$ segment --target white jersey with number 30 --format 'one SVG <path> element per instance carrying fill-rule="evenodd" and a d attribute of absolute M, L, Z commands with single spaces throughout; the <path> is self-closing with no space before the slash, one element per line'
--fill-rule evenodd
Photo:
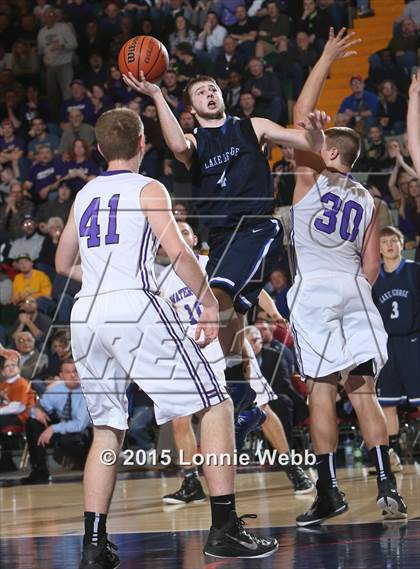
<path fill-rule="evenodd" d="M 365 188 L 350 175 L 324 170 L 308 193 L 292 208 L 292 218 L 291 241 L 295 249 L 297 260 L 297 278 L 310 274 L 348 273 L 355 274 L 362 274 L 361 263 L 361 256 L 365 234 L 372 220 L 374 209 L 373 199 Z"/>

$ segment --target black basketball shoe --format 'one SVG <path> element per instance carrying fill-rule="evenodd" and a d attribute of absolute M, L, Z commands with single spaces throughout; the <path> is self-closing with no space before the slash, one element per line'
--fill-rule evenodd
<path fill-rule="evenodd" d="M 274 538 L 264 538 L 258 537 L 244 529 L 244 518 L 256 518 L 256 514 L 250 514 L 244 515 L 238 518 L 235 512 L 231 512 L 229 520 L 225 526 L 219 529 L 211 527 L 207 542 L 202 553 L 209 556 L 221 558 L 260 558 L 267 557 L 274 553 L 278 547 L 278 541 Z"/>
<path fill-rule="evenodd" d="M 317 495 L 314 502 L 309 510 L 295 519 L 298 526 L 307 526 L 320 524 L 327 519 L 338 515 L 345 512 L 348 508 L 348 504 L 344 499 L 344 494 L 336 488 L 320 489 L 318 482 L 317 485 Z"/>
<path fill-rule="evenodd" d="M 203 502 L 206 498 L 206 497 L 199 479 L 195 476 L 188 476 L 185 477 L 179 490 L 171 494 L 163 496 L 162 500 L 167 504 L 187 504 L 193 502 Z"/>
<path fill-rule="evenodd" d="M 117 555 L 113 551 L 119 548 L 108 540 L 106 534 L 105 537 L 99 542 L 97 546 L 91 545 L 84 546 L 83 551 L 82 559 L 79 566 L 79 569 L 117 569 L 120 565 L 120 561 Z"/>
<path fill-rule="evenodd" d="M 377 506 L 383 510 L 384 519 L 407 519 L 407 507 L 397 490 L 394 482 L 387 479 L 379 482 L 378 487 Z"/>
<path fill-rule="evenodd" d="M 312 492 L 315 488 L 315 486 L 311 479 L 309 478 L 301 467 L 292 465 L 286 469 L 286 474 L 289 479 L 293 485 L 295 494 L 300 495 Z"/>

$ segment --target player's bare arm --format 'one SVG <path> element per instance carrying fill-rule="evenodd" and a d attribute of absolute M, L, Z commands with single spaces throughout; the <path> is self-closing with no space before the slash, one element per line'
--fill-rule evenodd
<path fill-rule="evenodd" d="M 420 177 L 420 71 L 418 71 L 416 75 L 413 75 L 409 91 L 409 101 L 407 119 L 408 147 L 418 177 Z"/>
<path fill-rule="evenodd" d="M 375 210 L 373 210 L 372 219 L 370 224 L 366 232 L 364 239 L 362 251 L 362 263 L 363 271 L 371 285 L 373 285 L 378 277 L 381 263 L 380 254 L 380 248 L 379 227 Z"/>
<path fill-rule="evenodd" d="M 175 155 L 178 161 L 179 160 L 189 167 L 194 150 L 194 137 L 189 135 L 184 134 L 174 114 L 166 101 L 162 92 L 159 86 L 146 80 L 144 75 L 141 71 L 141 81 L 137 80 L 131 73 L 128 76 L 123 74 L 123 79 L 128 86 L 140 93 L 148 96 L 152 98 L 156 107 L 163 136 L 168 147 Z"/>
<path fill-rule="evenodd" d="M 203 312 L 198 323 L 195 337 L 198 342 L 202 331 L 204 332 L 205 345 L 214 340 L 218 334 L 218 303 L 208 284 L 207 277 L 201 268 L 193 252 L 184 240 L 172 213 L 170 197 L 163 185 L 155 181 L 146 185 L 141 192 L 140 203 L 141 208 L 148 220 L 153 232 L 166 252 L 177 274 L 191 290 L 203 307 Z"/>
<path fill-rule="evenodd" d="M 310 123 L 312 128 L 304 130 L 285 128 L 268 119 L 260 118 L 252 118 L 251 121 L 257 138 L 260 143 L 267 141 L 282 145 L 291 146 L 297 149 L 317 152 L 321 149 L 324 139 L 322 130 L 325 122 L 326 114 L 320 111 L 309 114 L 306 118 Z"/>
<path fill-rule="evenodd" d="M 79 257 L 78 234 L 74 216 L 74 206 L 72 206 L 68 220 L 60 238 L 57 249 L 55 261 L 56 269 L 57 273 L 64 276 L 70 277 L 75 280 L 81 282 L 82 280 L 82 271 Z"/>

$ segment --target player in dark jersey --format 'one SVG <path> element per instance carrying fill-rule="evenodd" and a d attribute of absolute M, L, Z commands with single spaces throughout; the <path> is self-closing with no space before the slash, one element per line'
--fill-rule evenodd
<path fill-rule="evenodd" d="M 305 150 L 318 150 L 323 142 L 321 113 L 313 113 L 309 119 L 309 130 L 287 129 L 267 119 L 260 118 L 242 119 L 226 115 L 221 91 L 214 79 L 206 76 L 197 77 L 189 81 L 185 91 L 185 103 L 199 125 L 191 134 L 184 134 L 157 85 L 144 81 L 138 81 L 131 75 L 123 78 L 130 87 L 152 98 L 157 109 L 163 135 L 170 151 L 191 170 L 193 181 L 193 199 L 201 219 L 209 228 L 210 255 L 206 270 L 209 276 L 209 282 L 219 303 L 220 330 L 219 338 L 226 360 L 226 380 L 233 382 L 231 394 L 237 412 L 253 400 L 255 396 L 244 381 L 243 347 L 244 314 L 255 304 L 265 279 L 274 268 L 281 251 L 282 231 L 280 224 L 273 216 L 274 207 L 272 178 L 267 160 L 261 150 L 262 142 L 269 141 Z"/>
<path fill-rule="evenodd" d="M 383 261 L 379 276 L 373 287 L 373 297 L 382 317 L 388 337 L 388 360 L 379 376 L 377 387 L 379 403 L 383 406 L 388 428 L 391 465 L 394 471 L 402 470 L 401 464 L 395 450 L 398 446 L 399 425 L 397 407 L 403 399 L 407 399 L 414 406 L 420 407 L 420 381 L 418 371 L 420 367 L 420 264 L 406 260 L 402 256 L 404 241 L 402 233 L 394 227 L 384 227 L 380 233 L 380 248 Z"/>

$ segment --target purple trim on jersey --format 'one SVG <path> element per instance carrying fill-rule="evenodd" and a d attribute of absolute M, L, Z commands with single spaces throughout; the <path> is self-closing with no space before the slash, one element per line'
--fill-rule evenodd
<path fill-rule="evenodd" d="M 170 335 L 177 347 L 187 369 L 191 375 L 192 380 L 193 380 L 205 408 L 210 406 L 210 400 L 200 379 L 194 368 L 194 366 L 189 357 L 189 356 L 182 343 L 182 339 L 178 337 L 171 323 L 166 316 L 155 297 L 152 293 L 145 291 L 145 292 L 161 319 Z"/>
<path fill-rule="evenodd" d="M 152 233 L 150 225 L 146 221 L 140 250 L 140 257 L 139 261 L 140 273 L 144 289 L 149 291 L 150 287 L 149 276 L 149 272 L 146 265 L 147 261 L 148 249 L 149 240 Z"/>
<path fill-rule="evenodd" d="M 220 386 L 214 373 L 209 363 L 202 352 L 202 351 L 194 340 L 188 336 L 187 337 L 191 343 L 199 358 L 203 363 L 205 368 L 216 391 L 215 395 L 217 395 L 221 401 L 224 399 Z M 182 324 L 176 311 L 171 305 L 170 308 L 172 310 L 175 319 L 181 330 L 183 330 Z"/>
<path fill-rule="evenodd" d="M 126 173 L 134 174 L 132 173 L 135 173 L 129 170 L 109 170 L 107 171 L 102 172 L 98 175 L 103 176 L 109 176 L 116 175 Z"/>

